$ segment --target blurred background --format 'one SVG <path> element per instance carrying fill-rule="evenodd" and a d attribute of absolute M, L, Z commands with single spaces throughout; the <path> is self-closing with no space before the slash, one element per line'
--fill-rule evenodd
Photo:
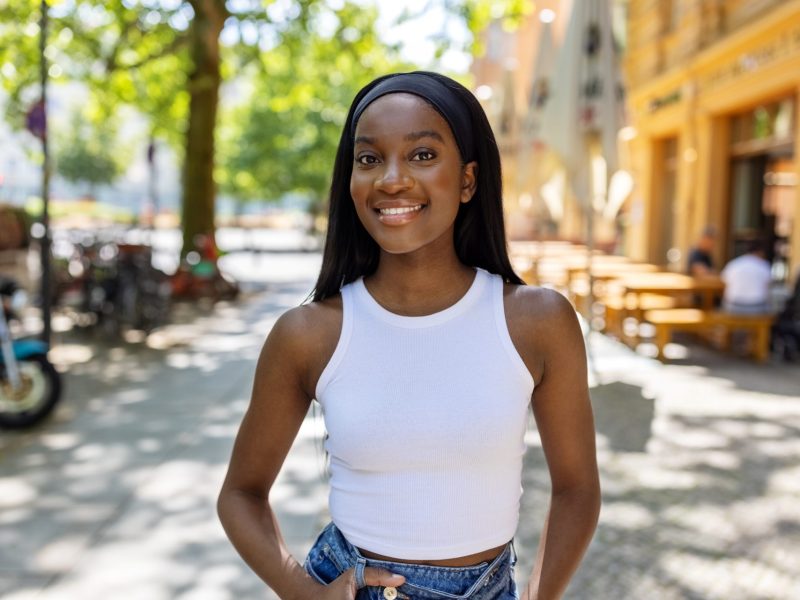
<path fill-rule="evenodd" d="M 427 69 L 449 74 L 473 91 L 489 117 L 502 154 L 507 235 L 513 263 L 529 284 L 553 287 L 572 300 L 585 328 L 605 501 L 598 533 L 568 592 L 568 598 L 800 598 L 800 388 L 800 0 L 408 0 L 0 0 L 0 328 L 0 598 L 273 598 L 228 545 L 214 515 L 214 502 L 249 394 L 260 346 L 278 314 L 306 299 L 319 270 L 332 162 L 350 102 L 362 85 L 387 72 Z M 294 554 L 301 559 L 327 517 L 321 417 L 311 412 L 271 496 Z M 547 504 L 549 485 L 535 423 L 529 424 L 517 580 L 527 581 Z M 721 270 L 761 241 L 768 284 L 759 313 L 744 317 L 719 310 L 731 285 Z"/>

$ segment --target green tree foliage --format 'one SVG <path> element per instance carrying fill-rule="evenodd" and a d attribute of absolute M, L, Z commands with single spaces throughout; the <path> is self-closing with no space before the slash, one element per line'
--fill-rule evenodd
<path fill-rule="evenodd" d="M 425 18 L 427 12 L 437 6 L 442 8 L 448 20 L 453 19 L 461 21 L 473 35 L 473 39 L 469 45 L 469 49 L 473 55 L 480 55 L 485 51 L 479 35 L 493 20 L 500 19 L 506 28 L 513 29 L 519 25 L 524 17 L 531 13 L 535 8 L 535 3 L 530 0 L 430 0 L 417 10 L 406 9 L 399 18 L 400 22 L 414 21 Z M 446 21 L 439 34 L 433 36 L 433 40 L 436 44 L 436 57 L 439 58 L 452 44 L 448 31 L 448 25 Z"/>
<path fill-rule="evenodd" d="M 61 176 L 74 183 L 87 183 L 89 195 L 93 197 L 96 186 L 111 183 L 121 175 L 124 164 L 117 143 L 116 130 L 111 119 L 105 119 L 98 125 L 93 124 L 79 111 L 75 112 L 69 129 L 57 136 L 56 153 L 56 169 Z"/>
<path fill-rule="evenodd" d="M 249 78 L 252 88 L 246 100 L 229 111 L 221 140 L 224 159 L 218 178 L 226 192 L 240 199 L 276 199 L 290 192 L 302 194 L 308 197 L 314 210 L 318 211 L 325 199 L 336 149 L 350 102 L 358 90 L 377 75 L 395 70 L 412 69 L 411 65 L 401 63 L 393 49 L 387 49 L 377 37 L 375 26 L 378 11 L 347 2 L 337 10 L 324 13 L 329 30 L 324 34 L 312 31 L 302 39 L 295 37 L 262 53 Z M 322 11 L 315 11 L 317 20 L 323 17 Z"/>
<path fill-rule="evenodd" d="M 0 0 L 0 83 L 9 97 L 5 118 L 8 123 L 17 128 L 25 127 L 25 111 L 39 95 L 38 83 L 40 79 L 39 60 L 39 26 L 35 19 L 39 13 L 37 3 L 32 0 Z"/>
<path fill-rule="evenodd" d="M 355 85 L 342 85 L 352 77 L 361 77 L 360 68 L 371 74 L 383 65 L 359 62 L 352 46 L 376 44 L 374 39 L 357 28 L 342 27 L 326 49 L 322 39 L 307 50 L 300 47 L 312 36 L 321 10 L 332 10 L 325 0 L 144 0 L 51 0 L 47 53 L 53 79 L 84 81 L 110 111 L 121 103 L 134 105 L 151 119 L 152 135 L 166 138 L 183 148 L 184 159 L 182 197 L 183 256 L 191 249 L 197 233 L 214 237 L 215 145 L 219 89 L 225 73 L 238 73 L 246 63 L 261 59 L 261 50 L 286 45 L 288 49 L 275 51 L 278 94 L 268 82 L 260 84 L 270 94 L 272 109 L 283 118 L 263 116 L 266 125 L 295 124 L 296 130 L 283 128 L 285 139 L 275 136 L 276 152 L 288 147 L 305 148 L 311 164 L 321 163 L 327 151 L 328 123 L 337 122 L 337 114 L 348 101 Z M 24 124 L 24 113 L 38 92 L 39 0 L 0 0 L 0 79 L 11 100 L 7 113 L 9 121 L 18 128 Z M 530 3 L 523 0 L 430 0 L 464 21 L 476 32 L 492 18 L 521 15 Z M 241 154 L 227 162 L 229 174 L 223 184 L 239 195 L 253 195 L 258 182 L 265 186 L 271 169 L 278 181 L 263 193 L 276 194 L 293 186 L 279 168 L 262 166 L 251 174 L 244 170 L 248 158 Z M 316 56 L 322 64 L 314 67 L 329 86 L 317 103 L 312 102 L 321 85 L 290 86 L 285 75 L 287 63 L 295 58 L 305 62 L 305 71 Z M 301 188 L 317 195 L 322 188 L 319 169 L 300 165 L 298 172 L 307 178 Z M 220 46 L 222 28 L 238 30 L 238 42 L 230 50 Z M 360 16 L 337 11 L 356 24 Z M 300 117 L 303 105 L 311 109 L 306 119 Z M 314 124 L 324 125 L 324 133 L 314 133 Z M 339 91 L 341 86 L 342 105 L 335 104 Z M 302 72 L 294 65 L 290 67 L 296 77 Z M 290 105 L 296 100 L 297 110 L 280 107 Z M 333 76 L 341 68 L 341 81 Z M 340 60 L 339 43 L 345 48 Z M 440 47 L 448 43 L 442 37 Z"/>

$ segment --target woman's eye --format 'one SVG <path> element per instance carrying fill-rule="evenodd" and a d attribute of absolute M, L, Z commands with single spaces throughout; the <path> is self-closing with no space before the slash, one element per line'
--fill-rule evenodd
<path fill-rule="evenodd" d="M 363 165 L 368 165 L 375 164 L 377 161 L 376 157 L 369 155 L 361 155 L 356 158 L 356 162 Z"/>
<path fill-rule="evenodd" d="M 435 154 L 432 152 L 426 150 L 422 150 L 417 152 L 413 155 L 412 160 L 425 161 L 431 160 L 435 158 Z"/>

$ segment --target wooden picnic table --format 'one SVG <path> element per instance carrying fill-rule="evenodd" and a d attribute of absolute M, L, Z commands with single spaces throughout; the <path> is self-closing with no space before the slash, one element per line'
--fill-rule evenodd
<path fill-rule="evenodd" d="M 619 287 L 624 296 L 633 295 L 636 299 L 635 305 L 638 304 L 638 298 L 644 294 L 658 294 L 676 297 L 694 294 L 701 296 L 701 305 L 703 309 L 709 310 L 713 308 L 715 298 L 721 295 L 724 289 L 724 282 L 718 275 L 710 275 L 694 277 L 676 273 L 660 272 L 662 273 L 629 273 L 615 280 L 613 284 Z"/>
<path fill-rule="evenodd" d="M 509 253 L 523 255 L 533 257 L 538 257 L 580 251 L 586 252 L 586 246 L 578 244 L 574 244 L 568 241 L 552 240 L 554 241 L 509 241 Z"/>
<path fill-rule="evenodd" d="M 650 264 L 627 261 L 611 260 L 605 260 L 612 257 L 598 257 L 602 260 L 593 260 L 591 269 L 592 273 L 592 278 L 597 281 L 607 281 L 619 278 L 630 274 L 645 273 L 656 273 L 662 270 L 660 267 Z M 582 264 L 569 265 L 566 269 L 568 284 L 572 284 L 579 276 L 588 275 L 588 268 L 585 262 Z"/>
<path fill-rule="evenodd" d="M 544 283 L 562 284 L 565 277 L 564 265 L 573 264 L 577 261 L 585 261 L 587 250 L 585 246 L 578 245 L 567 242 L 510 242 L 510 258 L 514 267 L 529 284 L 538 285 Z"/>
<path fill-rule="evenodd" d="M 564 252 L 560 254 L 553 254 L 539 257 L 532 261 L 532 270 L 535 274 L 538 283 L 542 283 L 568 287 L 569 279 L 569 269 L 573 267 L 585 268 L 587 263 L 587 250 Z M 630 262 L 629 258 L 622 256 L 604 254 L 599 251 L 595 251 L 592 258 L 592 265 L 621 264 L 626 264 Z"/>

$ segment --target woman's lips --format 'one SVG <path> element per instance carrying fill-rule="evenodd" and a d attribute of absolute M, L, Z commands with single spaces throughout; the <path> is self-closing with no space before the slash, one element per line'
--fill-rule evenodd
<path fill-rule="evenodd" d="M 403 225 L 415 219 L 422 211 L 426 207 L 422 203 L 417 205 L 397 207 L 388 207 L 375 209 L 378 214 L 378 219 L 383 223 L 387 225 Z"/>

